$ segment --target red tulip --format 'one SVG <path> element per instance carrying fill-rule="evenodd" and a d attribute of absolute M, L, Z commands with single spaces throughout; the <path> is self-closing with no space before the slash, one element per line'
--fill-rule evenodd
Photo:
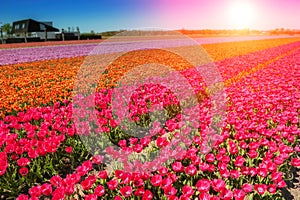
<path fill-rule="evenodd" d="M 153 195 L 151 191 L 150 190 L 146 190 L 142 197 L 142 200 L 149 200 L 153 199 L 154 196 Z"/>
<path fill-rule="evenodd" d="M 22 194 L 21 194 L 15 199 L 18 200 L 28 200 L 29 199 L 28 195 Z"/>
<path fill-rule="evenodd" d="M 266 191 L 268 187 L 264 184 L 256 184 L 255 183 L 254 188 L 260 195 L 263 195 Z"/>
<path fill-rule="evenodd" d="M 157 186 L 156 187 L 161 185 L 162 181 L 162 176 L 160 175 L 154 175 L 151 179 L 151 181 L 150 181 L 153 186 Z"/>
<path fill-rule="evenodd" d="M 172 165 L 172 169 L 176 172 L 181 172 L 185 169 L 184 168 L 181 162 L 174 162 Z"/>
<path fill-rule="evenodd" d="M 296 167 L 300 167 L 300 159 L 298 158 L 292 158 L 291 163 L 292 166 Z"/>
<path fill-rule="evenodd" d="M 193 188 L 187 185 L 184 185 L 182 189 L 182 192 L 185 196 L 190 197 L 194 194 L 194 192 Z"/>
<path fill-rule="evenodd" d="M 268 186 L 268 190 L 270 194 L 275 194 L 277 191 L 277 186 L 275 184 L 271 184 Z"/>
<path fill-rule="evenodd" d="M 164 193 L 168 198 L 168 196 L 172 196 L 176 194 L 177 193 L 177 189 L 176 189 L 170 185 L 170 186 L 164 188 Z"/>
<path fill-rule="evenodd" d="M 210 200 L 210 195 L 209 194 L 205 192 L 201 192 L 199 195 L 199 200 Z"/>
<path fill-rule="evenodd" d="M 253 186 L 251 184 L 247 183 L 245 183 L 242 187 L 243 191 L 247 193 L 248 193 L 252 192 L 253 188 Z"/>
<path fill-rule="evenodd" d="M 192 164 L 188 166 L 185 168 L 186 175 L 187 174 L 189 175 L 192 176 L 196 175 L 197 171 L 197 168 Z"/>
<path fill-rule="evenodd" d="M 30 163 L 30 160 L 27 158 L 21 158 L 17 160 L 17 162 L 18 166 L 23 167 L 24 167 Z"/>
<path fill-rule="evenodd" d="M 205 157 L 206 161 L 210 163 L 214 162 L 215 158 L 215 156 L 211 153 L 207 154 Z"/>
<path fill-rule="evenodd" d="M 125 186 L 121 188 L 120 187 L 120 192 L 124 197 L 128 197 L 132 195 L 132 187 L 130 186 Z"/>
<path fill-rule="evenodd" d="M 96 196 L 100 196 L 99 197 L 104 195 L 105 193 L 105 188 L 101 185 L 97 185 L 95 189 L 94 188 L 94 193 Z"/>
<path fill-rule="evenodd" d="M 201 192 L 205 192 L 209 191 L 210 187 L 210 181 L 207 179 L 201 179 L 203 180 L 198 180 L 197 184 L 196 182 L 196 188 L 199 189 L 197 190 Z"/>
<path fill-rule="evenodd" d="M 115 190 L 118 186 L 118 181 L 114 179 L 111 180 L 106 183 L 109 189 L 111 190 Z"/>
<path fill-rule="evenodd" d="M 45 184 L 41 185 L 41 191 L 43 195 L 48 196 L 52 193 L 52 185 L 47 183 L 43 183 Z"/>

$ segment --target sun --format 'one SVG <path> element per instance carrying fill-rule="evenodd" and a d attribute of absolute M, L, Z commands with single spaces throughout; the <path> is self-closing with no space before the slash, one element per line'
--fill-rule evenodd
<path fill-rule="evenodd" d="M 230 5 L 229 6 L 229 22 L 232 27 L 238 29 L 250 28 L 254 21 L 255 13 L 253 5 L 250 0 L 236 0 Z"/>

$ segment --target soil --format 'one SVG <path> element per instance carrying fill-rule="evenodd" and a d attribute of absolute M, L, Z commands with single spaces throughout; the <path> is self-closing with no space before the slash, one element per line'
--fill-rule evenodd
<path fill-rule="evenodd" d="M 282 189 L 282 192 L 285 200 L 300 200 L 300 167 L 296 168 L 292 168 L 290 172 L 287 173 L 291 175 L 291 180 L 286 181 L 287 185 L 287 187 Z"/>

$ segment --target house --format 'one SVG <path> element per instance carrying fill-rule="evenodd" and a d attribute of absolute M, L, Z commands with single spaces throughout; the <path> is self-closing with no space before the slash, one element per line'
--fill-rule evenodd
<path fill-rule="evenodd" d="M 31 19 L 24 19 L 26 20 L 22 20 L 13 22 L 12 31 L 12 32 L 16 38 L 24 38 L 26 43 L 29 38 L 29 40 L 33 38 L 41 40 L 47 40 L 56 39 L 56 32 L 60 32 L 58 31 L 60 30 L 54 27 L 52 22 L 41 22 Z"/>

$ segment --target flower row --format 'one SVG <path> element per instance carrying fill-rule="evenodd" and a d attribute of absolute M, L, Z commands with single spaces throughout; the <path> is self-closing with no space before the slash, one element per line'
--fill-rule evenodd
<path fill-rule="evenodd" d="M 0 89 L 0 93 L 3 98 L 0 105 L 0 118 L 13 111 L 22 111 L 32 107 L 44 105 L 51 105 L 57 101 L 62 101 L 65 99 L 71 100 L 74 83 L 77 74 L 86 57 L 77 57 L 75 58 L 68 58 L 27 63 L 18 64 L 3 66 L 1 68 L 3 72 L 0 76 L 0 82 L 2 86 Z M 184 60 L 168 53 L 157 50 L 158 51 L 142 51 L 140 55 L 132 54 L 123 55 L 108 67 L 107 72 L 102 74 L 99 84 L 100 87 L 114 86 L 125 73 L 133 69 L 136 65 L 152 62 L 166 65 L 177 70 L 183 70 L 191 66 Z M 224 81 L 238 75 L 255 67 L 260 64 L 276 58 L 285 52 L 294 49 L 299 43 L 292 43 L 286 45 L 245 55 L 223 60 L 214 64 L 219 71 Z M 225 48 L 226 52 L 248 52 L 249 48 L 248 43 L 243 42 L 229 45 Z M 223 58 L 225 54 L 223 49 L 225 44 L 213 44 L 209 49 L 208 53 L 212 52 L 213 59 Z M 265 48 L 269 45 L 279 44 L 285 40 L 276 41 L 261 43 L 261 47 Z M 161 53 L 161 56 L 156 56 Z M 238 49 L 238 51 L 233 50 Z"/>

